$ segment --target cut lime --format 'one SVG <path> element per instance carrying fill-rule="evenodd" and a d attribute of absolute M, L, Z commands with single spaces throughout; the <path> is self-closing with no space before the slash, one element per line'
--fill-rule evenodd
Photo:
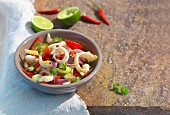
<path fill-rule="evenodd" d="M 60 12 L 59 13 L 57 16 L 57 18 L 63 25 L 70 26 L 74 25 L 80 18 L 81 17 L 80 14 L 80 9 L 77 7 L 70 7 L 66 9 L 65 9 Z"/>
<path fill-rule="evenodd" d="M 32 21 L 32 27 L 35 32 L 40 32 L 40 31 L 52 29 L 54 26 L 52 22 L 48 19 L 44 17 L 40 16 L 33 16 Z"/>

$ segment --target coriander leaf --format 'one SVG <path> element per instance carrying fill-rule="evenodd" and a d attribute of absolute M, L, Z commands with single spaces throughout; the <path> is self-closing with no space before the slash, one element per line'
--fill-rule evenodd
<path fill-rule="evenodd" d="M 33 68 L 35 67 L 31 66 L 26 69 L 29 71 L 33 71 L 35 69 Z"/>
<path fill-rule="evenodd" d="M 122 86 L 120 90 L 121 91 L 120 94 L 123 95 L 127 95 L 128 93 L 128 87 L 126 86 Z"/>
<path fill-rule="evenodd" d="M 113 83 L 113 90 L 115 93 L 119 93 L 119 83 L 115 83 L 114 85 Z"/>
<path fill-rule="evenodd" d="M 113 87 L 119 87 L 121 85 L 119 83 L 115 83 L 114 85 L 113 83 Z"/>
<path fill-rule="evenodd" d="M 64 71 L 66 70 L 66 64 L 62 63 L 59 63 L 58 67 Z"/>
<path fill-rule="evenodd" d="M 42 49 L 41 48 L 37 48 L 36 51 L 41 52 L 42 52 Z"/>
<path fill-rule="evenodd" d="M 50 68 L 50 73 L 54 75 L 57 74 L 58 70 L 58 69 L 52 66 Z"/>
<path fill-rule="evenodd" d="M 40 44 L 41 43 L 37 42 L 34 44 L 34 48 L 36 49 L 39 48 Z"/>
<path fill-rule="evenodd" d="M 62 38 L 56 37 L 52 39 L 53 44 L 55 42 L 62 42 Z"/>

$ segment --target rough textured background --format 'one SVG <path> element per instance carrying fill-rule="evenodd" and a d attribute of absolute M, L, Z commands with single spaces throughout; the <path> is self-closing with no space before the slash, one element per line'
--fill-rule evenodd
<path fill-rule="evenodd" d="M 103 8 L 105 15 L 111 24 L 110 26 L 104 25 L 106 24 L 96 25 L 90 24 L 80 21 L 69 29 L 80 32 L 88 36 L 96 42 L 99 46 L 102 52 L 103 56 L 103 60 L 102 65 L 100 70 L 93 79 L 87 85 L 83 87 L 77 92 L 86 103 L 87 105 L 92 106 L 112 106 L 140 106 L 144 107 L 153 106 L 160 106 L 164 108 L 170 109 L 170 40 L 170 0 L 96 0 Z M 87 0 L 86 1 L 80 0 L 36 0 L 35 5 L 36 10 L 49 9 L 56 7 L 59 8 L 65 8 L 71 6 L 76 6 L 80 7 L 82 14 L 86 14 L 95 19 L 98 19 L 95 12 L 95 7 L 92 3 Z M 116 83 L 114 82 L 119 82 L 120 84 L 127 85 L 129 89 L 129 94 L 125 96 L 116 95 L 113 91 L 110 90 L 112 83 Z M 55 24 L 55 28 L 62 28 L 57 22 L 56 15 L 42 15 L 52 20 Z M 36 15 L 41 15 L 37 13 Z"/>

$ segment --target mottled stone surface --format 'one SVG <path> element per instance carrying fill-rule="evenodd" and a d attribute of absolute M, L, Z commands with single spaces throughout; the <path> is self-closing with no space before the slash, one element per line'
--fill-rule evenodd
<path fill-rule="evenodd" d="M 110 26 L 104 25 L 106 24 L 96 25 L 90 24 L 80 21 L 69 29 L 80 32 L 88 36 L 96 42 L 99 46 L 103 55 L 103 60 L 102 65 L 100 70 L 88 84 L 80 89 L 77 92 L 86 103 L 87 105 L 91 106 L 112 106 L 140 106 L 144 107 L 153 106 L 160 106 L 164 108 L 170 109 L 170 40 L 170 0 L 97 0 L 103 9 L 105 15 L 110 22 Z M 86 14 L 95 19 L 98 19 L 95 12 L 95 6 L 87 0 L 86 1 L 80 0 L 36 0 L 35 4 L 35 8 L 39 10 L 47 8 L 52 8 L 56 7 L 61 8 L 65 8 L 71 6 L 76 6 L 80 7 L 82 14 Z M 129 94 L 125 96 L 116 95 L 113 91 L 109 90 L 111 88 L 111 84 L 116 82 L 128 86 L 129 90 Z M 55 28 L 62 28 L 57 24 L 56 15 L 42 15 L 52 20 L 56 23 Z"/>

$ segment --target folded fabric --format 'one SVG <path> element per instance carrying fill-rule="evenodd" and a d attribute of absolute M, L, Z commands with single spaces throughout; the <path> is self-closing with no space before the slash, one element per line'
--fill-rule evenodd
<path fill-rule="evenodd" d="M 84 102 L 80 98 L 77 94 L 73 93 L 66 94 L 60 95 L 54 95 L 43 93 L 27 85 L 25 81 L 24 82 L 21 75 L 16 69 L 14 61 L 14 57 L 16 49 L 21 42 L 29 36 L 34 33 L 31 28 L 31 24 L 30 21 L 35 12 L 34 8 L 32 4 L 35 1 L 27 0 L 0 0 L 0 18 L 1 16 L 0 25 L 0 61 L 0 115 L 6 114 L 9 115 L 24 115 L 51 114 L 56 115 L 54 114 L 70 115 L 74 114 L 75 115 L 85 115 L 89 113 Z"/>

